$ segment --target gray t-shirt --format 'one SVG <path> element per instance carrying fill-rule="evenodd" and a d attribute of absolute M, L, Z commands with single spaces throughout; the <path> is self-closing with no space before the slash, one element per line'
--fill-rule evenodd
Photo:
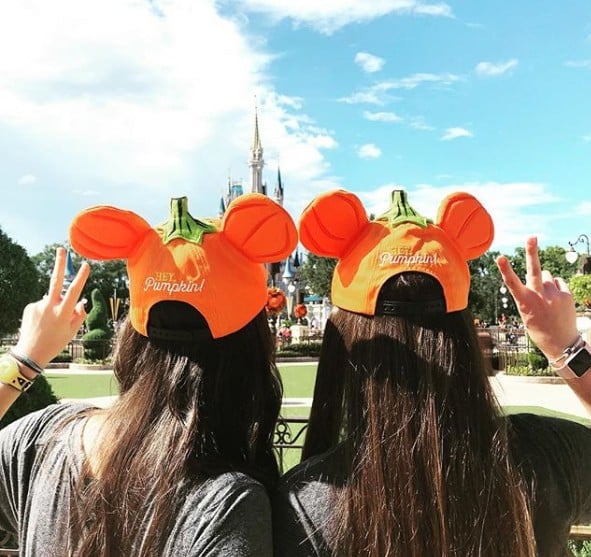
<path fill-rule="evenodd" d="M 571 525 L 591 521 L 591 430 L 577 423 L 565 420 L 528 414 L 517 414 L 509 418 L 512 427 L 511 450 L 514 459 L 531 491 L 535 535 L 540 557 L 554 557 L 566 555 L 566 546 Z M 327 557 L 331 555 L 327 544 L 328 520 L 331 514 L 331 493 L 344 483 L 337 470 L 343 457 L 340 446 L 332 450 L 311 458 L 292 469 L 281 479 L 273 500 L 274 543 L 275 555 L 279 557 L 303 557 L 318 556 Z"/>
<path fill-rule="evenodd" d="M 64 422 L 88 406 L 65 404 L 52 406 L 29 415 L 0 431 L 0 529 L 17 535 L 21 557 L 64 557 L 71 490 L 83 464 L 82 433 L 84 418 L 71 420 L 64 427 Z M 264 557 L 272 555 L 271 511 L 269 499 L 263 486 L 248 476 L 238 472 L 228 472 L 207 480 L 190 493 L 177 516 L 163 555 L 173 557 L 195 556 L 206 557 Z"/>

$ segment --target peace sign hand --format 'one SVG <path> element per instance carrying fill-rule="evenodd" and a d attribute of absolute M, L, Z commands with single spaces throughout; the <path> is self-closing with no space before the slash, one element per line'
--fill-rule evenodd
<path fill-rule="evenodd" d="M 574 301 L 566 282 L 561 278 L 553 278 L 549 271 L 541 270 L 538 254 L 537 238 L 531 237 L 526 240 L 526 281 L 524 285 L 512 268 L 506 256 L 500 256 L 497 260 L 497 264 L 503 279 L 515 301 L 523 322 L 531 338 L 549 360 L 553 360 L 562 354 L 565 348 L 573 344 L 579 335 L 576 325 L 576 314 Z"/>
<path fill-rule="evenodd" d="M 64 248 L 57 248 L 56 253 L 56 258 L 47 295 L 43 299 L 26 306 L 23 312 L 19 339 L 15 348 L 16 353 L 32 359 L 42 367 L 46 366 L 52 358 L 56 356 L 74 336 L 81 326 L 86 316 L 84 301 L 78 301 L 89 274 L 89 265 L 84 262 L 63 297 L 61 293 L 65 271 L 66 257 L 66 252 Z"/>

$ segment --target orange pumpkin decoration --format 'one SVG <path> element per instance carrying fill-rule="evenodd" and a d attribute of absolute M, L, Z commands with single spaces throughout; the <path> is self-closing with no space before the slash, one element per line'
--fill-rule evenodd
<path fill-rule="evenodd" d="M 287 301 L 285 294 L 282 290 L 276 287 L 272 287 L 267 289 L 267 299 L 266 310 L 268 315 L 278 315 L 282 313 L 285 308 Z"/>
<path fill-rule="evenodd" d="M 294 309 L 294 315 L 296 319 L 300 319 L 304 318 L 307 314 L 307 307 L 303 304 L 297 304 Z"/>

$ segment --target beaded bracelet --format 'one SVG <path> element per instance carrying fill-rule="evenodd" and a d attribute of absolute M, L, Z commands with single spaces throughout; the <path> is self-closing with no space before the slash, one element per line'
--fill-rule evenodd
<path fill-rule="evenodd" d="M 19 354 L 12 350 L 10 350 L 9 353 L 13 358 L 30 369 L 38 374 L 43 373 L 43 368 L 33 360 L 25 356 Z"/>

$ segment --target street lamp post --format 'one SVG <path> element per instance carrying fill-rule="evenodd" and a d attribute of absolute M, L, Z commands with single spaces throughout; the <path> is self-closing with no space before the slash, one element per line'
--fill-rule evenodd
<path fill-rule="evenodd" d="M 501 295 L 500 301 L 503 309 L 507 309 L 509 300 L 507 296 L 506 297 L 507 292 L 507 288 L 503 284 L 499 289 L 499 291 Z M 496 316 L 496 320 L 497 326 L 499 323 L 499 310 L 496 292 L 495 295 L 495 306 L 497 315 Z"/>
<path fill-rule="evenodd" d="M 129 281 L 128 281 L 127 277 L 121 276 L 115 279 L 115 284 L 113 290 L 113 295 L 109 298 L 111 314 L 112 319 L 113 327 L 116 328 L 117 321 L 119 316 L 121 305 L 126 303 L 126 298 L 119 295 L 118 290 L 120 286 L 125 289 L 127 295 Z"/>
<path fill-rule="evenodd" d="M 287 309 L 288 319 L 291 319 L 294 303 L 295 293 L 297 289 L 296 285 L 298 281 L 295 270 L 293 268 L 293 264 L 290 256 L 288 256 L 285 262 L 284 271 L 282 275 L 282 281 L 287 290 Z"/>
<path fill-rule="evenodd" d="M 569 263 L 574 264 L 578 261 L 580 257 L 578 252 L 575 250 L 575 246 L 580 243 L 584 243 L 586 247 L 586 251 L 581 264 L 580 272 L 583 274 L 587 274 L 591 273 L 591 266 L 590 262 L 591 258 L 590 249 L 590 242 L 589 237 L 585 234 L 580 234 L 574 242 L 569 242 L 570 249 L 565 253 L 565 257 Z"/>
<path fill-rule="evenodd" d="M 115 327 L 117 319 L 119 312 L 119 308 L 121 300 L 117 295 L 117 289 L 118 288 L 114 287 L 113 292 L 113 296 L 109 298 L 110 304 L 111 314 L 113 326 Z"/>

